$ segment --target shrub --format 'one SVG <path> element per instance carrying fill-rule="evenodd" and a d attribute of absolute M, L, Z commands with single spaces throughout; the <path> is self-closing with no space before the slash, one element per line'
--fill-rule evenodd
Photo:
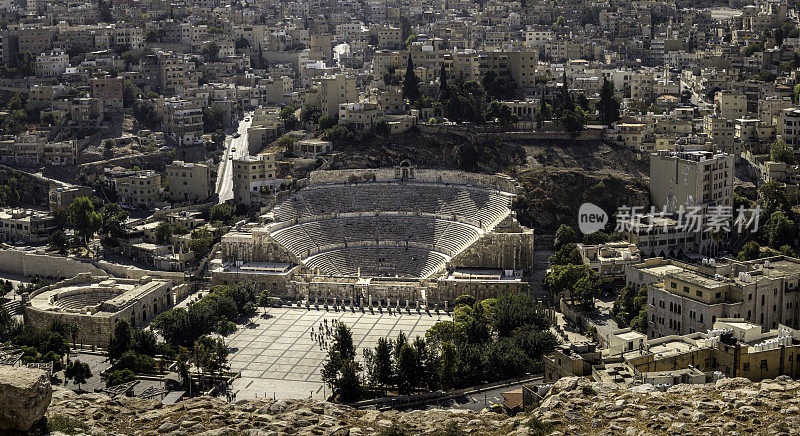
<path fill-rule="evenodd" d="M 135 380 L 136 378 L 135 374 L 129 369 L 120 370 L 114 371 L 110 374 L 106 382 L 106 387 L 110 387 L 126 383 Z"/>
<path fill-rule="evenodd" d="M 79 419 L 59 414 L 55 414 L 47 419 L 46 429 L 50 432 L 61 432 L 70 435 L 74 435 L 85 432 L 89 429 L 89 425 Z"/>

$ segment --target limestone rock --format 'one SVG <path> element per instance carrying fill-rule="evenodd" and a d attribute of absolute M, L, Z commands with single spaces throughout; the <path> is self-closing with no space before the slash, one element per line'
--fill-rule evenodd
<path fill-rule="evenodd" d="M 21 431 L 27 431 L 43 417 L 51 401 L 52 393 L 52 388 L 46 373 L 42 370 L 4 366 L 0 366 L 0 431 L 16 430 Z"/>

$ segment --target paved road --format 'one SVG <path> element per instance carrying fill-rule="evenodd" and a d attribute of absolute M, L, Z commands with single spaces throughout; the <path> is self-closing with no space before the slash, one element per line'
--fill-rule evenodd
<path fill-rule="evenodd" d="M 228 135 L 225 140 L 226 148 L 221 160 L 217 178 L 216 191 L 219 199 L 219 203 L 223 203 L 234 198 L 233 197 L 232 159 L 237 159 L 248 155 L 247 131 L 252 123 L 252 112 L 245 114 L 244 119 L 240 122 L 236 132 L 240 136 L 234 139 L 233 135 Z"/>

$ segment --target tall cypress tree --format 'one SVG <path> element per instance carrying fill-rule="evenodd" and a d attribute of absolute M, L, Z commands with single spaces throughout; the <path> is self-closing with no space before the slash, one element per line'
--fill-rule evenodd
<path fill-rule="evenodd" d="M 418 100 L 420 94 L 419 87 L 419 80 L 414 71 L 414 67 L 410 52 L 408 58 L 407 67 L 403 83 L 402 90 L 403 97 L 408 99 L 412 102 Z"/>
<path fill-rule="evenodd" d="M 620 119 L 620 104 L 614 95 L 614 84 L 606 79 L 604 79 L 600 94 L 600 99 L 598 103 L 598 108 L 603 124 L 610 125 L 614 122 Z"/>
<path fill-rule="evenodd" d="M 444 64 L 442 64 L 440 74 L 440 100 L 443 100 L 449 97 L 448 75 Z"/>

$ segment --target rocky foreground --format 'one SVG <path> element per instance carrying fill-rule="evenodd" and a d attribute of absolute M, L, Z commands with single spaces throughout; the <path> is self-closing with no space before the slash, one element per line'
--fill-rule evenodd
<path fill-rule="evenodd" d="M 511 417 L 501 414 L 450 409 L 408 412 L 357 410 L 341 405 L 309 400 L 244 400 L 228 403 L 215 398 L 200 397 L 169 406 L 162 406 L 159 402 L 129 398 L 112 399 L 100 394 L 77 395 L 70 391 L 56 389 L 46 415 L 50 424 L 33 428 L 30 433 L 61 432 L 72 434 L 177 435 L 314 435 L 422 434 L 443 435 L 470 434 L 482 435 L 609 434 L 641 435 L 660 434 L 800 434 L 800 384 L 787 377 L 757 383 L 739 378 L 722 380 L 715 385 L 679 385 L 661 393 L 648 384 L 627 389 L 608 384 L 590 382 L 584 379 L 568 378 L 559 380 L 538 408 Z"/>

